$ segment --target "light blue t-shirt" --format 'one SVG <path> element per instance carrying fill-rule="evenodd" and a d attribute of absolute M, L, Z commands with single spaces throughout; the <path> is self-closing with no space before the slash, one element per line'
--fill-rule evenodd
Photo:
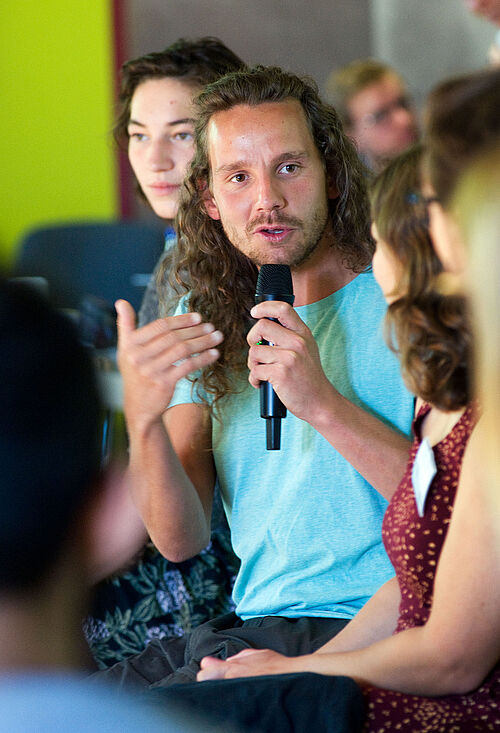
<path fill-rule="evenodd" d="M 131 692 L 120 695 L 120 689 L 107 684 L 92 682 L 80 675 L 67 671 L 28 671 L 8 672 L 3 670 L 0 676 L 0 733 L 117 733 L 203 733 L 221 731 L 220 727 L 215 728 L 190 713 L 182 712 L 171 704 L 164 704 L 161 709 L 148 706 L 146 700 L 136 700 Z"/>
<path fill-rule="evenodd" d="M 233 546 L 242 563 L 233 592 L 237 614 L 244 619 L 267 615 L 294 617 L 310 616 L 352 618 L 379 586 L 394 574 L 382 544 L 381 525 L 387 502 L 316 430 L 290 413 L 282 421 L 281 451 L 266 451 L 265 422 L 260 416 L 259 391 L 249 385 L 241 392 L 225 400 L 220 421 L 212 420 L 213 451 L 218 480 L 231 531 Z M 397 359 L 384 342 L 382 327 L 387 305 L 370 271 L 359 275 L 339 291 L 313 304 L 297 307 L 297 313 L 310 329 L 319 347 L 323 369 L 331 382 L 345 397 L 405 433 L 409 433 L 413 410 L 413 400 L 403 384 Z M 198 401 L 188 380 L 178 383 L 171 405 Z M 179 311 L 186 309 L 185 301 L 179 305 Z"/>

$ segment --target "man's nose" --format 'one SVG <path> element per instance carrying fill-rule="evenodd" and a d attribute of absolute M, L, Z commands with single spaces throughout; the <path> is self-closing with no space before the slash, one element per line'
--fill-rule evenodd
<path fill-rule="evenodd" d="M 278 181 L 277 181 L 270 176 L 262 176 L 257 183 L 258 188 L 257 189 L 256 208 L 260 211 L 270 211 L 283 208 L 285 204 L 285 200 Z"/>
<path fill-rule="evenodd" d="M 394 107 L 391 111 L 391 117 L 393 121 L 397 124 L 401 126 L 412 127 L 417 127 L 417 125 L 414 113 L 412 109 L 400 105 Z"/>

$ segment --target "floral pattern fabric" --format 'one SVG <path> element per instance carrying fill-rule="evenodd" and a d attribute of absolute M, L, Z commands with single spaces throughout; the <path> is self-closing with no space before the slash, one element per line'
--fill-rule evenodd
<path fill-rule="evenodd" d="M 231 594 L 239 562 L 232 552 L 228 527 L 219 527 L 213 531 L 211 542 L 200 554 L 189 560 L 179 563 L 172 563 L 162 556 L 151 542 L 147 545 L 139 561 L 130 569 L 99 584 L 96 589 L 94 605 L 90 615 L 84 620 L 84 633 L 97 666 L 102 669 L 142 651 L 152 639 L 178 637 L 210 619 L 234 610 Z"/>
<path fill-rule="evenodd" d="M 138 560 L 125 571 L 102 582 L 95 588 L 93 609 L 85 620 L 82 628 L 98 668 L 103 669 L 142 651 L 152 639 L 180 637 L 206 621 L 235 610 L 231 595 L 239 563 L 232 549 L 229 529 L 217 487 L 214 496 L 211 542 L 201 553 L 189 560 L 179 563 L 172 563 L 162 556 L 153 544 L 149 543 Z M 169 257 L 175 244 L 175 231 L 168 227 L 165 232 L 165 250 L 156 266 L 144 295 L 138 318 L 139 326 L 143 326 L 163 315 L 172 314 L 178 297 L 164 277 L 162 284 L 162 309 L 158 290 L 157 273 L 164 259 Z"/>

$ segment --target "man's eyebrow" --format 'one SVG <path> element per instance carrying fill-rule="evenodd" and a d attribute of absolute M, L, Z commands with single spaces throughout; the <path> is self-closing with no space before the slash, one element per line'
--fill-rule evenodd
<path fill-rule="evenodd" d="M 304 150 L 298 151 L 285 151 L 274 158 L 271 162 L 272 166 L 278 165 L 281 162 L 292 159 L 295 160 L 302 160 L 310 158 L 310 154 Z M 214 172 L 216 175 L 220 173 L 231 173 L 248 167 L 249 165 L 248 161 L 243 160 L 240 160 L 221 165 Z"/>
<path fill-rule="evenodd" d="M 230 173 L 242 169 L 246 168 L 249 162 L 242 160 L 237 161 L 221 165 L 215 170 L 215 174 L 222 173 Z"/>
<path fill-rule="evenodd" d="M 166 123 L 165 122 L 166 126 L 175 126 L 181 124 L 195 124 L 195 118 L 184 118 L 176 120 L 170 121 Z M 135 125 L 141 127 L 145 127 L 145 124 L 137 120 L 130 119 L 128 123 L 130 125 Z"/>

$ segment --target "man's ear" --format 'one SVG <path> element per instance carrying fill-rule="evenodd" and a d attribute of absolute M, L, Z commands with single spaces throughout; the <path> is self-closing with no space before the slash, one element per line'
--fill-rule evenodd
<path fill-rule="evenodd" d="M 208 215 L 214 220 L 220 220 L 220 216 L 218 208 L 214 198 L 206 181 L 202 182 L 204 183 L 199 184 L 201 192 L 203 202 Z"/>
<path fill-rule="evenodd" d="M 339 192 L 337 187 L 330 177 L 329 177 L 327 181 L 327 196 L 330 201 L 339 197 Z"/>

